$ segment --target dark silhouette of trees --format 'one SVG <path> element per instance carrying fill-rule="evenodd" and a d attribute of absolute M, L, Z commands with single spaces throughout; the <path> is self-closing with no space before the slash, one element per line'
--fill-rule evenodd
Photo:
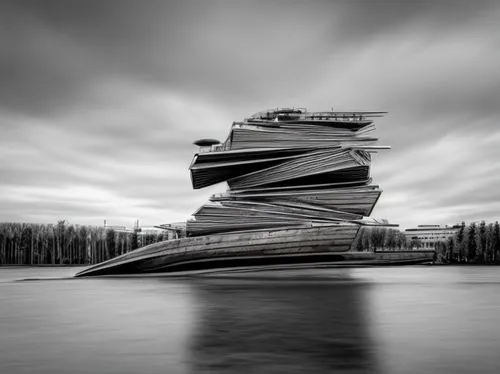
<path fill-rule="evenodd" d="M 386 229 L 385 242 L 385 247 L 390 250 L 395 250 L 395 249 L 397 245 L 397 234 L 398 230 L 392 229 L 388 229 L 387 231 Z"/>
<path fill-rule="evenodd" d="M 405 234 L 397 229 L 382 227 L 361 227 L 352 247 L 356 251 L 370 251 L 383 250 L 387 251 L 404 250 L 408 250 L 408 242 Z"/>
<path fill-rule="evenodd" d="M 65 220 L 52 224 L 0 223 L 0 265 L 13 264 L 37 265 L 64 264 L 95 264 L 146 245 L 169 239 L 167 232 L 149 233 L 141 232 L 139 228 L 129 232 L 117 231 L 108 228 L 68 224 Z M 500 222 L 488 223 L 483 221 L 478 224 L 472 223 L 467 225 L 463 221 L 457 231 L 456 235 L 436 244 L 436 261 L 442 263 L 464 263 L 487 264 L 500 263 Z M 415 238 L 409 241 L 403 232 L 393 228 L 375 227 L 361 227 L 351 249 L 357 251 L 398 250 L 420 249 L 423 243 Z"/>
<path fill-rule="evenodd" d="M 138 248 L 139 246 L 138 239 L 138 235 L 137 230 L 134 230 L 131 236 L 131 249 L 133 250 Z"/>
<path fill-rule="evenodd" d="M 112 229 L 110 229 L 106 231 L 106 249 L 108 258 L 112 258 L 116 257 L 116 248 L 115 235 L 115 231 Z"/>
<path fill-rule="evenodd" d="M 137 231 L 131 232 L 119 232 L 101 227 L 96 227 L 70 224 L 62 220 L 54 224 L 0 223 L 0 265 L 14 264 L 19 265 L 47 265 L 70 264 L 94 264 L 128 252 L 147 244 L 169 239 L 164 233 L 156 234 L 150 234 L 145 237 Z"/>
<path fill-rule="evenodd" d="M 472 222 L 467 227 L 463 221 L 454 238 L 450 238 L 447 243 L 449 256 L 447 258 L 447 263 L 462 263 L 489 264 L 498 263 L 500 252 L 500 229 L 498 222 L 486 224 L 485 220 L 478 224 Z"/>
<path fill-rule="evenodd" d="M 476 234 L 476 249 L 477 247 L 476 260 L 478 262 L 485 262 L 485 258 L 487 250 L 486 249 L 487 236 L 486 233 L 486 224 L 484 220 L 480 222 L 477 233 Z"/>
<path fill-rule="evenodd" d="M 422 246 L 422 242 L 419 238 L 415 237 L 411 239 L 410 244 L 410 248 L 413 249 L 420 249 Z"/>
<path fill-rule="evenodd" d="M 493 259 L 493 262 L 499 262 L 500 258 L 500 226 L 498 221 L 496 221 L 494 225 L 492 237 L 493 244 L 492 242 Z"/>
<path fill-rule="evenodd" d="M 460 226 L 457 235 L 458 256 L 458 261 L 461 262 L 465 260 L 465 234 L 466 228 L 465 223 L 463 220 Z"/>
<path fill-rule="evenodd" d="M 438 241 L 435 246 L 435 256 L 434 261 L 437 263 L 445 263 L 448 250 L 447 243 L 445 242 Z"/>
<path fill-rule="evenodd" d="M 472 223 L 467 226 L 464 221 L 461 223 L 455 236 L 450 237 L 445 240 L 437 241 L 435 245 L 436 251 L 440 252 L 437 257 L 441 258 L 443 263 L 464 263 L 468 262 L 477 263 L 491 263 L 500 262 L 500 227 L 499 222 L 487 224 L 483 221 L 479 225 Z M 410 241 L 404 233 L 396 229 L 379 227 L 362 227 L 353 245 L 354 250 L 360 251 L 379 250 L 404 250 L 421 249 L 423 245 L 422 241 L 414 236 Z"/>
<path fill-rule="evenodd" d="M 385 243 L 386 231 L 388 231 L 384 228 L 380 228 L 376 227 L 370 229 L 371 236 L 371 240 L 373 247 L 374 251 L 376 251 L 379 249 L 383 249 Z"/>
<path fill-rule="evenodd" d="M 457 256 L 456 251 L 456 241 L 454 237 L 449 237 L 446 242 L 446 249 L 445 262 L 451 263 L 456 261 Z"/>
<path fill-rule="evenodd" d="M 475 261 L 477 253 L 477 248 L 476 235 L 477 227 L 476 225 L 473 221 L 469 226 L 468 234 L 467 247 L 467 260 L 470 261 Z"/>
<path fill-rule="evenodd" d="M 407 249 L 408 245 L 406 235 L 402 232 L 398 230 L 395 231 L 397 231 L 396 236 L 396 246 L 398 250 L 403 250 Z"/>

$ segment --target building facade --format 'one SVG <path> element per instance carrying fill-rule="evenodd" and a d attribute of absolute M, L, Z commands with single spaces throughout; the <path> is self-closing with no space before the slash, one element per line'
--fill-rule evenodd
<path fill-rule="evenodd" d="M 421 244 L 420 248 L 428 250 L 435 250 L 438 242 L 446 242 L 448 238 L 452 237 L 456 234 L 459 229 L 458 225 L 451 226 L 431 225 L 418 225 L 417 228 L 406 229 L 404 233 L 409 244 L 413 240 L 418 239 Z"/>

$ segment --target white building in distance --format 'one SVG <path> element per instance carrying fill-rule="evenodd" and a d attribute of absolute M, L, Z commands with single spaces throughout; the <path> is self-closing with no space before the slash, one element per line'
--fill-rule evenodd
<path fill-rule="evenodd" d="M 446 242 L 448 238 L 452 237 L 457 233 L 459 229 L 458 225 L 451 226 L 431 225 L 418 225 L 417 228 L 406 229 L 404 233 L 409 243 L 413 239 L 419 239 L 422 244 L 422 249 L 431 250 L 435 250 L 437 242 Z"/>

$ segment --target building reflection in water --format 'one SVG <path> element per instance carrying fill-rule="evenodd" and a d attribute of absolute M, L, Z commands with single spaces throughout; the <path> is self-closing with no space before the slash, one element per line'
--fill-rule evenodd
<path fill-rule="evenodd" d="M 364 295 L 367 285 L 348 279 L 294 281 L 288 280 L 266 280 L 222 279 L 201 279 L 194 284 L 198 314 L 188 356 L 194 372 L 239 373 L 373 373 L 377 372 L 372 340 L 369 332 Z"/>

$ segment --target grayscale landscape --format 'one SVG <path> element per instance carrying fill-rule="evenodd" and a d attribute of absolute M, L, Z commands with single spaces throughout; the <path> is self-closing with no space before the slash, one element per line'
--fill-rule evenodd
<path fill-rule="evenodd" d="M 0 0 L 0 374 L 135 373 L 493 373 L 500 373 L 500 177 L 500 2 L 492 0 L 334 0 L 330 1 L 162 0 Z"/>

